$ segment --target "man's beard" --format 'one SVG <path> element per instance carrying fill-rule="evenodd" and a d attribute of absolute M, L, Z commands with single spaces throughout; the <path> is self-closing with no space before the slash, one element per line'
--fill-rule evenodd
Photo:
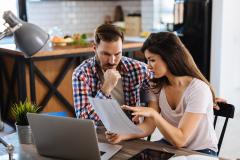
<path fill-rule="evenodd" d="M 117 67 L 117 65 L 115 63 L 114 65 L 110 64 L 105 64 L 105 66 L 104 64 L 102 68 L 105 70 L 110 69 L 116 69 Z"/>
<path fill-rule="evenodd" d="M 96 57 L 96 61 L 98 66 L 104 71 L 108 70 L 109 69 L 114 69 L 112 68 L 117 69 L 118 68 L 118 64 L 114 64 L 114 65 L 107 63 L 109 64 L 103 64 L 105 65 L 101 64 L 101 63 L 97 55 Z"/>
<path fill-rule="evenodd" d="M 105 64 L 104 67 L 107 68 L 114 68 L 115 67 L 116 69 L 117 65 L 115 64 Z"/>

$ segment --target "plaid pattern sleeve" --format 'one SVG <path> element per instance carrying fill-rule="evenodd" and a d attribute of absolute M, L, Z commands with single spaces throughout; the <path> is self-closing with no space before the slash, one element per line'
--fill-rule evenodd
<path fill-rule="evenodd" d="M 92 96 L 91 89 L 88 84 L 87 79 L 84 75 L 80 75 L 78 78 L 74 73 L 72 79 L 73 90 L 73 94 L 75 113 L 77 118 L 87 119 L 91 119 L 97 121 L 99 120 L 99 118 L 93 110 L 91 105 L 90 105 L 88 100 L 88 96 Z"/>
<path fill-rule="evenodd" d="M 95 121 L 99 121 L 99 117 L 98 116 L 91 105 L 88 100 L 88 97 L 96 97 L 102 99 L 106 99 L 111 98 L 111 96 L 107 96 L 99 89 L 101 88 L 93 88 L 93 86 L 98 86 L 95 84 L 96 80 L 97 79 L 93 79 L 90 75 L 91 70 L 87 67 L 83 65 L 83 66 L 76 68 L 76 69 L 73 74 L 72 79 L 73 96 L 75 112 L 77 118 L 88 119 L 94 120 Z M 96 89 L 96 95 L 94 95 L 93 91 L 95 91 Z"/>

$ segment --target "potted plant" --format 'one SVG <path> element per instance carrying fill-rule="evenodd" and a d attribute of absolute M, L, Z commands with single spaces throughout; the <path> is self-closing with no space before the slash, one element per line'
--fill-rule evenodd
<path fill-rule="evenodd" d="M 12 108 L 11 109 L 11 113 L 13 117 L 16 121 L 16 128 L 18 135 L 19 139 L 19 143 L 24 144 L 30 144 L 33 142 L 32 133 L 31 129 L 28 122 L 27 115 L 28 111 L 30 113 L 37 113 L 39 109 L 39 108 L 36 104 L 32 104 L 32 103 L 26 100 L 27 101 L 13 104 Z"/>

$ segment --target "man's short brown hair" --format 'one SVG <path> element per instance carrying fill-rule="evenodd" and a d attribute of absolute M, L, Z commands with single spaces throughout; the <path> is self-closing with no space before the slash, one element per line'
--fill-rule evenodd
<path fill-rule="evenodd" d="M 108 42 L 112 42 L 117 41 L 120 37 L 123 43 L 124 37 L 123 33 L 120 29 L 120 28 L 114 25 L 108 24 L 104 24 L 102 25 L 101 25 L 96 29 L 94 37 L 95 37 L 95 44 L 99 44 L 101 40 L 104 41 Z"/>

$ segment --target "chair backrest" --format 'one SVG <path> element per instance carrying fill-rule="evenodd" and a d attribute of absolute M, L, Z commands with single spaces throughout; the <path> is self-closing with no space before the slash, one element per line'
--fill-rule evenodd
<path fill-rule="evenodd" d="M 214 109 L 214 116 L 215 114 L 214 123 L 214 129 L 216 128 L 216 124 L 218 119 L 218 117 L 225 117 L 224 124 L 221 131 L 218 143 L 218 152 L 217 154 L 218 156 L 221 148 L 222 143 L 225 133 L 229 117 L 230 118 L 234 118 L 235 107 L 231 104 L 230 104 L 223 102 L 219 102 L 218 105 L 220 109 L 218 110 Z"/>

